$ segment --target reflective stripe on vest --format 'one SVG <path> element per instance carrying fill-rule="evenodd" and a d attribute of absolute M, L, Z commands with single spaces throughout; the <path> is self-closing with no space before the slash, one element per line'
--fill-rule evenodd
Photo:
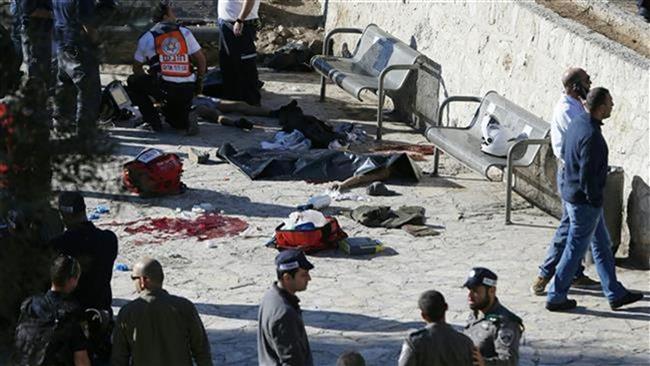
<path fill-rule="evenodd" d="M 155 46 L 156 53 L 159 59 L 160 71 L 163 76 L 178 77 L 187 77 L 192 75 L 192 68 L 189 57 L 187 44 L 180 30 L 179 28 L 160 34 L 154 34 Z"/>

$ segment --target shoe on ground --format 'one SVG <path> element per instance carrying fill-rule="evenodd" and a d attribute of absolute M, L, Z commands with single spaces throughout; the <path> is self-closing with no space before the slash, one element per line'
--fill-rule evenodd
<path fill-rule="evenodd" d="M 186 133 L 187 136 L 193 136 L 198 134 L 199 132 L 198 119 L 198 114 L 196 109 L 193 109 L 189 112 L 188 117 L 188 125 Z"/>
<path fill-rule="evenodd" d="M 619 299 L 614 301 L 610 302 L 610 306 L 612 310 L 616 310 L 625 305 L 627 305 L 638 301 L 642 299 L 643 298 L 643 294 L 634 292 L 627 291 L 625 295 Z"/>
<path fill-rule="evenodd" d="M 235 122 L 235 126 L 241 129 L 248 130 L 254 129 L 252 128 L 254 127 L 253 123 L 248 120 L 244 118 L 241 118 Z"/>
<path fill-rule="evenodd" d="M 553 312 L 563 311 L 567 311 L 573 309 L 577 307 L 577 303 L 576 301 L 571 299 L 568 299 L 563 302 L 557 303 L 553 303 L 547 302 L 546 305 L 546 309 Z"/>
<path fill-rule="evenodd" d="M 550 281 L 550 278 L 546 278 L 544 277 L 538 276 L 533 283 L 531 287 L 531 291 L 534 295 L 539 296 L 543 296 L 545 293 L 545 289 L 547 285 Z"/>
<path fill-rule="evenodd" d="M 137 128 L 136 129 L 145 131 L 149 131 L 158 132 L 162 131 L 162 125 L 158 123 L 159 124 L 153 124 L 146 122 L 145 122 L 135 127 Z"/>
<path fill-rule="evenodd" d="M 571 286 L 574 288 L 583 289 L 600 290 L 601 286 L 600 282 L 594 280 L 585 275 L 582 276 L 575 279 L 574 279 Z"/>

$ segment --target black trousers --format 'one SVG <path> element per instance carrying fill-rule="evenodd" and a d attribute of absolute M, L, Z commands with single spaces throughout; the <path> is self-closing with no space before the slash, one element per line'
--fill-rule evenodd
<path fill-rule="evenodd" d="M 252 105 L 260 105 L 261 97 L 258 85 L 258 72 L 256 66 L 256 60 L 257 56 L 255 44 L 256 32 L 256 21 L 247 21 L 244 25 L 242 34 L 238 37 L 233 34 L 233 23 L 219 19 L 221 35 L 220 60 L 220 66 L 223 76 L 225 93 L 228 99 L 242 101 Z"/>
<path fill-rule="evenodd" d="M 159 80 L 155 77 L 150 75 L 130 75 L 127 81 L 127 91 L 133 103 L 138 106 L 143 116 L 144 121 L 153 126 L 161 126 L 161 121 L 158 111 L 154 108 L 151 97 L 162 104 L 162 113 L 166 120 L 173 128 L 180 129 L 187 129 L 188 125 L 188 116 L 194 95 L 195 83 L 191 82 L 187 83 L 175 83 Z"/>

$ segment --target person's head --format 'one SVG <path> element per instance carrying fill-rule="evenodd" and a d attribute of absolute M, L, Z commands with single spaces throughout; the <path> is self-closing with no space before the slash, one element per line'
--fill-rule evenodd
<path fill-rule="evenodd" d="M 172 7 L 172 0 L 160 0 L 154 9 L 152 16 L 152 21 L 156 23 L 163 21 L 168 22 L 176 22 L 176 17 Z"/>
<path fill-rule="evenodd" d="M 468 289 L 468 303 L 471 310 L 478 311 L 476 310 L 485 311 L 491 308 L 496 299 L 497 275 L 489 269 L 482 267 L 474 267 L 470 272 L 468 277 L 463 286 Z"/>
<path fill-rule="evenodd" d="M 614 104 L 611 95 L 607 89 L 602 87 L 597 87 L 592 89 L 591 89 L 587 96 L 586 101 L 587 108 L 592 117 L 602 121 L 603 120 L 610 117 Z"/>
<path fill-rule="evenodd" d="M 336 366 L 366 366 L 365 360 L 361 354 L 355 351 L 347 351 L 340 355 L 337 361 Z"/>
<path fill-rule="evenodd" d="M 562 77 L 562 81 L 564 88 L 566 94 L 583 101 L 586 97 L 591 85 L 591 81 L 590 77 L 584 69 L 573 67 L 567 70 Z"/>
<path fill-rule="evenodd" d="M 77 260 L 70 256 L 64 255 L 59 255 L 53 262 L 50 269 L 51 288 L 56 291 L 68 294 L 72 292 L 77 286 L 79 278 L 81 274 L 81 266 Z"/>
<path fill-rule="evenodd" d="M 421 294 L 418 301 L 418 305 L 421 311 L 422 318 L 428 323 L 444 321 L 446 311 L 449 309 L 443 295 L 439 292 L 432 289 Z"/>
<path fill-rule="evenodd" d="M 308 283 L 311 279 L 309 272 L 314 267 L 307 259 L 302 251 L 298 250 L 286 250 L 279 253 L 275 258 L 276 270 L 279 285 L 291 294 L 297 292 L 306 290 Z"/>
<path fill-rule="evenodd" d="M 140 292 L 146 289 L 149 290 L 158 289 L 162 288 L 164 277 L 162 265 L 156 260 L 152 258 L 145 257 L 136 263 L 133 267 L 131 278 L 135 284 L 136 291 Z"/>
<path fill-rule="evenodd" d="M 77 224 L 87 221 L 85 200 L 79 192 L 73 191 L 60 193 L 58 200 L 58 208 L 64 224 L 68 228 Z"/>

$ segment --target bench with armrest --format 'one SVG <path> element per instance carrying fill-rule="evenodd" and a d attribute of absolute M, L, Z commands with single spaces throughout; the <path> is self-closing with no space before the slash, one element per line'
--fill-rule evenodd
<path fill-rule="evenodd" d="M 325 100 L 326 84 L 328 79 L 356 98 L 361 101 L 361 93 L 366 90 L 373 92 L 378 95 L 377 120 L 377 139 L 381 140 L 383 119 L 382 111 L 386 95 L 394 99 L 405 93 L 414 92 L 406 88 L 408 78 L 412 70 L 422 70 L 437 79 L 440 79 L 440 67 L 425 56 L 372 23 L 363 30 L 355 28 L 335 28 L 327 34 L 323 46 L 323 55 L 314 56 L 311 61 L 311 65 L 321 76 L 321 83 L 320 96 L 321 101 Z M 327 55 L 333 35 L 348 33 L 362 34 L 351 58 L 338 57 Z"/>
<path fill-rule="evenodd" d="M 428 140 L 436 146 L 433 174 L 437 176 L 440 150 L 482 175 L 489 180 L 493 180 L 489 173 L 492 167 L 505 171 L 507 179 L 506 194 L 506 224 L 511 224 L 511 205 L 513 182 L 513 170 L 517 167 L 528 167 L 533 163 L 540 150 L 541 146 L 550 142 L 548 135 L 551 127 L 547 122 L 495 92 L 490 90 L 483 98 L 472 96 L 451 96 L 441 103 L 438 114 L 438 123 L 428 127 L 425 134 Z M 506 157 L 492 156 L 481 151 L 481 140 L 482 136 L 481 121 L 487 115 L 493 115 L 512 137 L 526 135 L 525 139 L 518 140 L 510 146 Z M 442 126 L 443 115 L 452 102 L 465 102 L 480 103 L 469 125 L 462 127 Z"/>

